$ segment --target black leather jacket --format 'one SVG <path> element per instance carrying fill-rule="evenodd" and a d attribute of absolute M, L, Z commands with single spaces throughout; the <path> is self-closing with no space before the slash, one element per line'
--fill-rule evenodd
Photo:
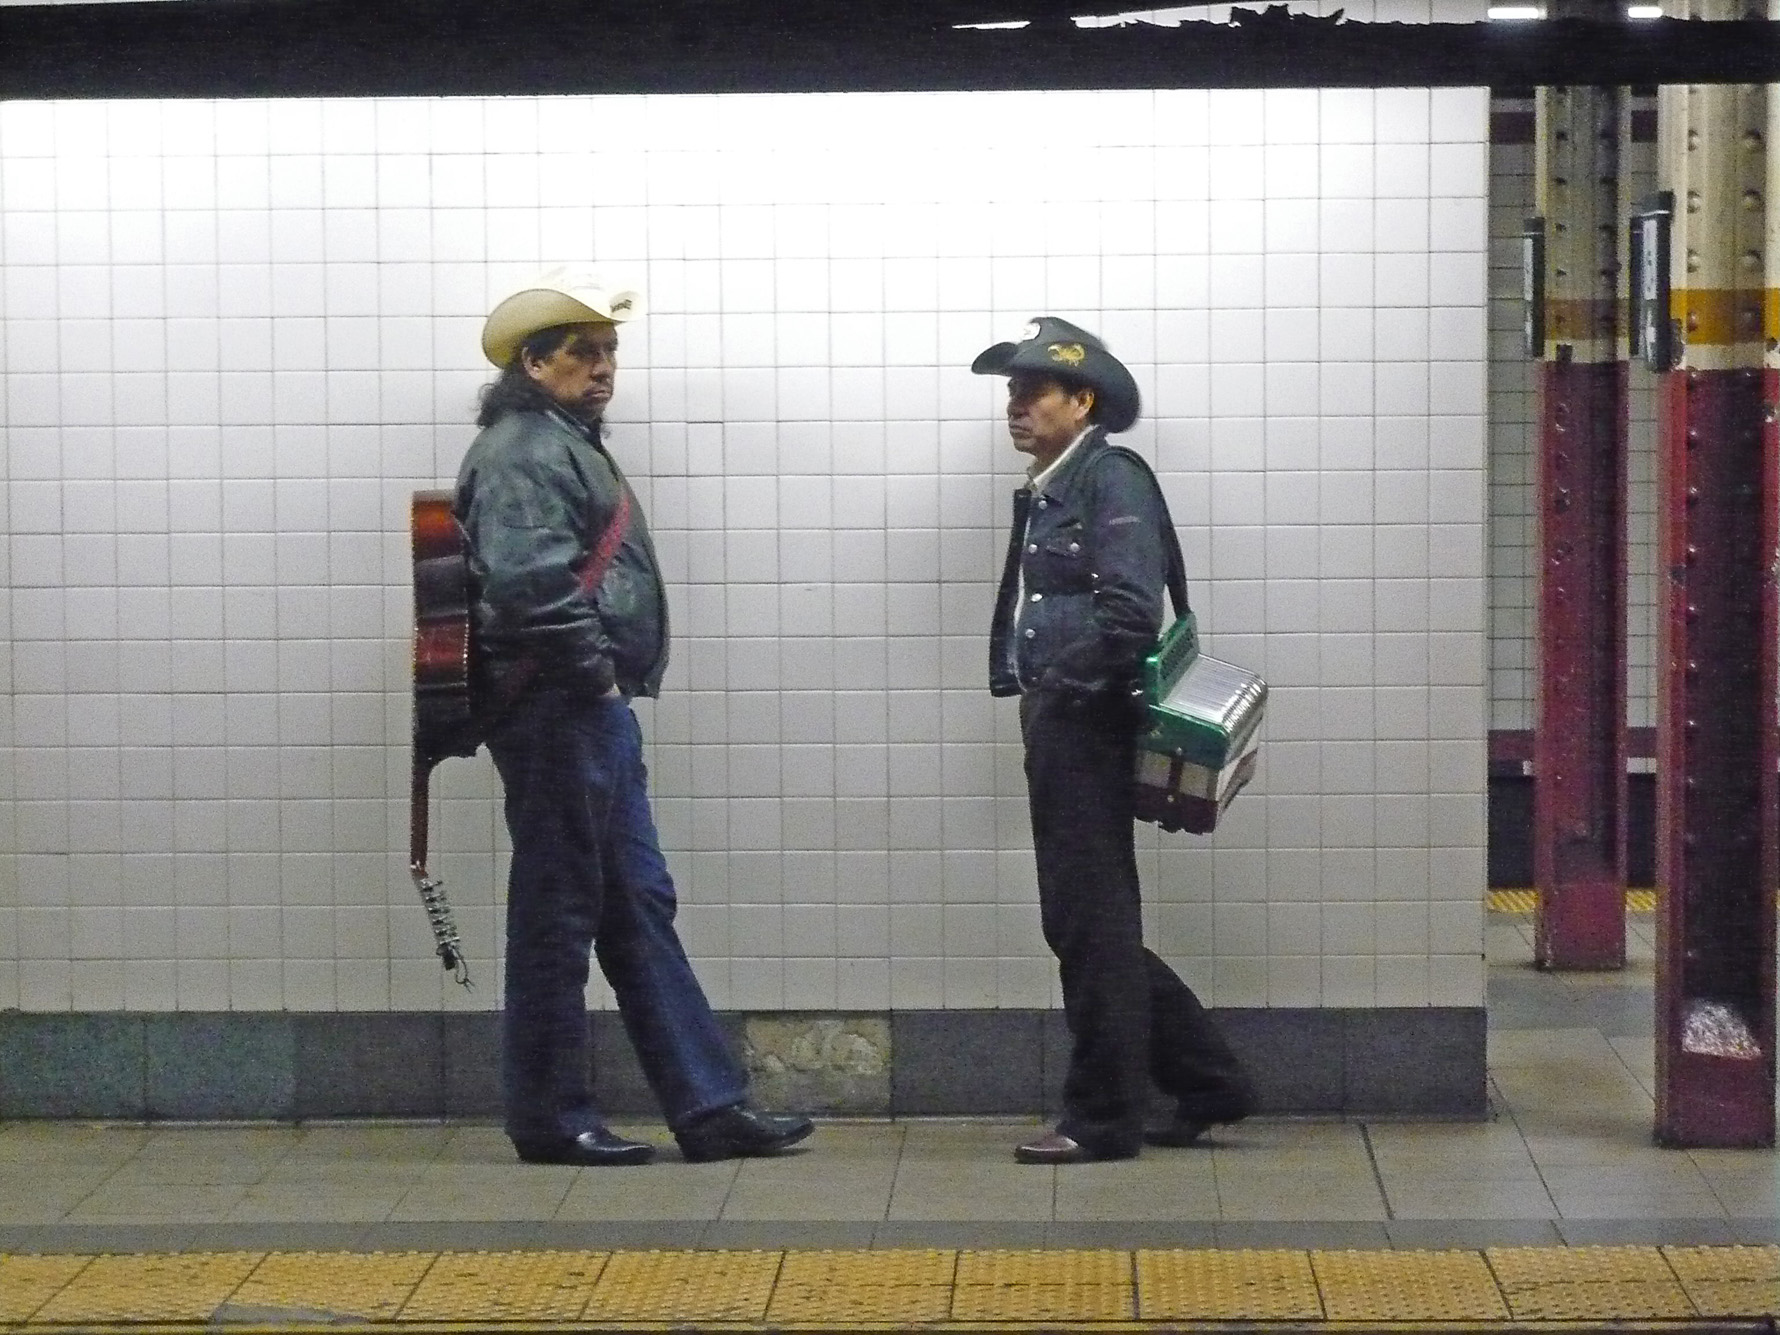
<path fill-rule="evenodd" d="M 1168 563 L 1163 526 L 1171 521 L 1154 476 L 1139 455 L 1107 443 L 1104 431 L 1094 428 L 1038 495 L 1023 487 L 1015 492 L 1013 522 L 1007 557 L 991 627 L 990 690 L 998 696 L 1047 691 L 1083 701 L 1093 698 L 1129 699 L 1140 684 L 1143 659 L 1153 651 L 1162 620 Z"/>
<path fill-rule="evenodd" d="M 614 516 L 625 480 L 594 432 L 557 411 L 513 410 L 480 432 L 461 463 L 453 509 L 466 535 L 471 573 L 480 687 L 500 694 L 516 681 L 528 689 L 552 686 L 603 695 L 614 683 L 628 695 L 656 695 L 668 658 L 668 620 L 665 590 L 642 511 L 632 495 L 626 532 L 607 570 L 591 594 L 581 587 L 580 570 Z"/>

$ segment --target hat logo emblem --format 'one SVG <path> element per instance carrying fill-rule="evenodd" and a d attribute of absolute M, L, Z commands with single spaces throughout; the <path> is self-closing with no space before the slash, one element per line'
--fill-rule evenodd
<path fill-rule="evenodd" d="M 1073 366 L 1080 364 L 1085 359 L 1085 350 L 1080 343 L 1059 343 L 1049 345 L 1048 352 L 1053 361 Z"/>

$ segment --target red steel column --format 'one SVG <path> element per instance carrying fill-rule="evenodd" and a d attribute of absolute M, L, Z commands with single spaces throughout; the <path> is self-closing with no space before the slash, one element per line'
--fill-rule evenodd
<path fill-rule="evenodd" d="M 1664 87 L 1659 105 L 1663 184 L 1676 201 L 1670 250 L 1672 326 L 1681 341 L 1679 364 L 1663 378 L 1659 457 L 1659 611 L 1657 1077 L 1655 1136 L 1675 1146 L 1772 1146 L 1775 1142 L 1775 890 L 1780 878 L 1780 753 L 1776 685 L 1780 478 L 1777 474 L 1774 238 L 1768 191 L 1774 179 L 1775 98 L 1769 86 Z M 1687 0 L 1691 18 L 1734 18 L 1733 0 Z"/>
<path fill-rule="evenodd" d="M 1535 960 L 1542 968 L 1615 970 L 1625 963 L 1626 805 L 1626 539 L 1627 377 L 1618 313 L 1621 219 L 1619 151 L 1624 97 L 1616 88 L 1552 87 L 1538 90 L 1536 185 L 1544 229 L 1544 328 L 1539 380 L 1537 651 L 1534 763 L 1533 870 L 1539 895 L 1535 929 Z"/>

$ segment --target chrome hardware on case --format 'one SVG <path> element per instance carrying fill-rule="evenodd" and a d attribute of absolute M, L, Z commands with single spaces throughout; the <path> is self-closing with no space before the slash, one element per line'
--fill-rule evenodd
<path fill-rule="evenodd" d="M 474 984 L 470 978 L 452 911 L 441 882 L 430 878 L 419 866 L 410 868 L 436 943 L 436 952 L 444 968 L 453 971 L 456 983 L 473 990 Z"/>

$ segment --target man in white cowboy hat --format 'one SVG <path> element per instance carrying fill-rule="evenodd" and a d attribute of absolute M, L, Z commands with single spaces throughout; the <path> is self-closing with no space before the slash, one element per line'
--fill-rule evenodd
<path fill-rule="evenodd" d="M 629 699 L 656 695 L 668 657 L 668 616 L 663 581 L 640 506 L 601 440 L 603 415 L 614 391 L 620 324 L 641 314 L 641 295 L 590 269 L 553 269 L 499 303 L 485 322 L 481 346 L 500 374 L 483 392 L 478 433 L 459 470 L 454 510 L 464 531 L 471 565 L 479 698 L 488 744 L 503 783 L 511 842 L 502 1056 L 506 1132 L 525 1161 L 605 1166 L 647 1162 L 655 1149 L 611 1132 L 594 1105 L 585 993 L 591 950 L 610 984 L 642 1069 L 687 1160 L 776 1153 L 813 1130 L 807 1118 L 763 1115 L 746 1104 L 747 1079 L 688 962 L 674 927 L 676 897 L 649 808 L 640 729 Z"/>
<path fill-rule="evenodd" d="M 1156 642 L 1175 543 L 1165 501 L 1147 462 L 1105 438 L 1134 424 L 1141 402 L 1133 376 L 1093 334 L 1049 315 L 1034 322 L 1021 341 L 995 344 L 974 359 L 973 372 L 1008 376 L 1007 422 L 1014 448 L 1031 458 L 1027 484 L 1017 491 L 1006 563 L 991 626 L 991 693 L 1018 696 L 1043 931 L 1056 956 L 1072 1050 L 1063 1089 L 1063 1114 L 1054 1130 L 1015 1148 L 1021 1163 L 1057 1164 L 1132 1157 L 1144 1143 L 1189 1145 L 1210 1126 L 1247 1116 L 1254 1099 L 1239 1062 L 1190 988 L 1143 943 L 1139 877 L 1135 858 L 1133 787 L 1142 662 Z M 1175 1102 L 1170 1121 L 1146 1134 L 1143 1123 L 1152 1081 Z"/>

